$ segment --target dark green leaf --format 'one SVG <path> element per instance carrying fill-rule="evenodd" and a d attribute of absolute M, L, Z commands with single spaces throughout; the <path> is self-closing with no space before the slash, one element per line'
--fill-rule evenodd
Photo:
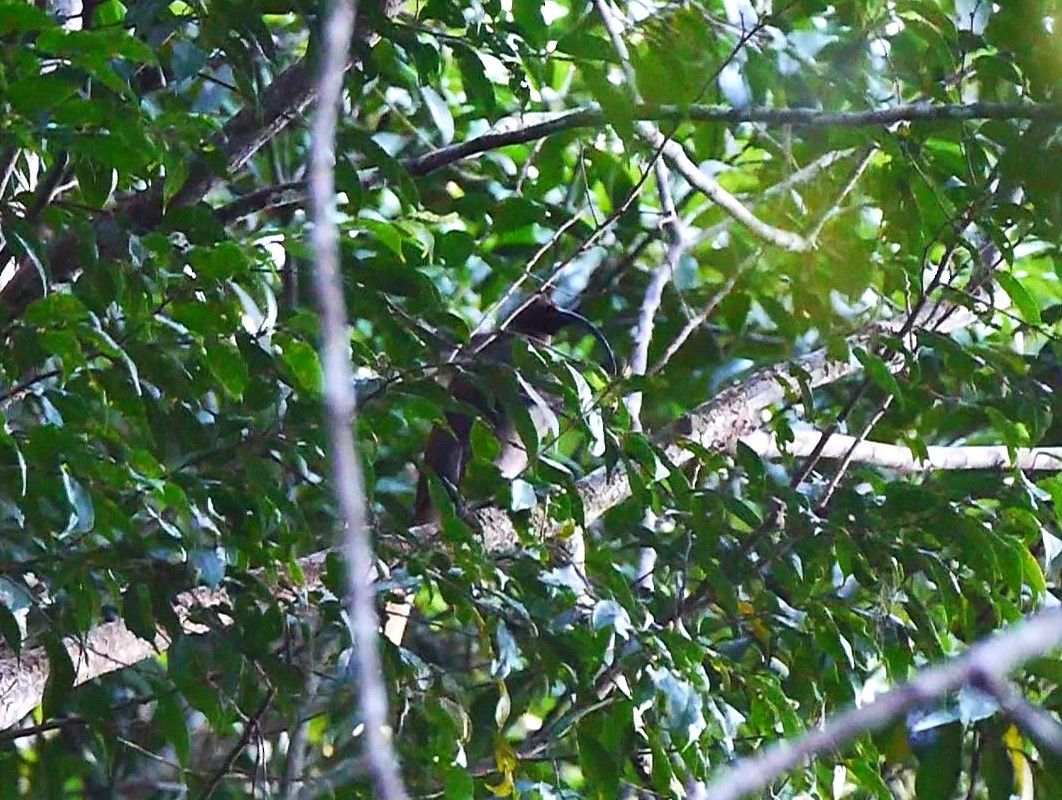
<path fill-rule="evenodd" d="M 42 704 L 42 713 L 45 719 L 51 719 L 61 715 L 74 683 L 75 669 L 69 653 L 62 640 L 51 632 L 42 637 L 48 660 L 48 674 L 43 693 Z"/>
<path fill-rule="evenodd" d="M 140 584 L 135 586 L 130 586 L 123 594 L 122 600 L 123 609 L 122 616 L 129 630 L 145 641 L 154 642 L 157 635 L 156 626 L 152 610 L 152 601 L 150 591 L 146 585 Z"/>
<path fill-rule="evenodd" d="M 957 722 L 927 729 L 920 734 L 925 740 L 919 750 L 919 765 L 915 785 L 917 800 L 950 800 L 954 797 L 961 774 L 963 729 Z"/>

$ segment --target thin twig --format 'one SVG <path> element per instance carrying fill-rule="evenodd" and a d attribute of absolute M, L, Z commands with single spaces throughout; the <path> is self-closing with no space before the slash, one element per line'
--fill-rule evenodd
<path fill-rule="evenodd" d="M 877 146 L 869 146 L 864 152 L 849 176 L 838 196 L 828 209 L 822 214 L 817 222 L 806 232 L 806 238 L 813 242 L 817 240 L 827 222 L 838 214 L 842 205 L 847 197 L 854 189 L 860 178 L 868 167 L 878 151 Z"/>
<path fill-rule="evenodd" d="M 799 185 L 807 183 L 837 163 L 856 154 L 856 147 L 842 150 L 829 151 L 807 165 L 795 171 L 782 180 L 759 193 L 757 198 L 760 203 L 789 191 Z M 695 248 L 707 241 L 712 241 L 731 227 L 735 221 L 732 217 L 727 216 L 718 222 L 700 231 L 694 236 L 690 247 Z M 704 210 L 699 210 L 698 214 L 714 209 L 714 205 L 707 205 Z"/>
<path fill-rule="evenodd" d="M 796 125 L 819 129 L 840 128 L 883 127 L 905 122 L 948 122 L 998 119 L 1010 121 L 1030 119 L 1062 121 L 1062 104 L 1019 103 L 974 103 L 958 105 L 908 104 L 885 109 L 850 112 L 830 112 L 807 108 L 776 108 L 758 107 L 734 108 L 729 106 L 693 105 L 688 107 L 648 104 L 637 104 L 630 112 L 634 119 L 676 122 L 688 121 L 698 123 L 721 124 L 758 123 L 769 126 Z M 599 127 L 607 122 L 607 114 L 599 107 L 590 106 L 547 116 L 537 122 L 514 127 L 507 120 L 506 128 L 432 152 L 406 162 L 406 168 L 413 177 L 419 177 L 466 158 L 502 147 L 529 142 L 579 128 Z"/>
<path fill-rule="evenodd" d="M 895 395 L 889 394 L 883 400 L 874 414 L 864 427 L 860 435 L 853 440 L 826 487 L 817 505 L 818 514 L 825 514 L 831 500 L 853 460 L 860 444 L 867 440 L 874 428 L 883 417 L 894 400 Z"/>
<path fill-rule="evenodd" d="M 642 123 L 638 130 L 653 144 L 663 150 L 664 156 L 689 184 L 707 197 L 759 239 L 790 252 L 808 252 L 814 248 L 814 243 L 808 238 L 772 225 L 760 219 L 717 181 L 699 169 L 680 143 L 665 138 L 663 134 L 647 123 Z"/>
<path fill-rule="evenodd" d="M 9 147 L 0 158 L 0 198 L 6 194 L 8 184 L 12 175 L 13 175 L 19 158 L 22 152 L 21 148 L 15 147 Z"/>
<path fill-rule="evenodd" d="M 661 371 L 670 361 L 692 334 L 704 324 L 719 305 L 733 290 L 738 281 L 762 256 L 762 251 L 757 249 L 739 265 L 732 274 L 707 302 L 701 312 L 687 322 L 685 326 L 668 346 L 665 352 L 648 374 L 654 375 Z"/>
<path fill-rule="evenodd" d="M 228 752 L 222 762 L 213 773 L 199 796 L 199 800 L 209 800 L 220 785 L 224 777 L 228 774 L 236 760 L 249 744 L 253 735 L 258 731 L 260 722 L 275 697 L 276 687 L 271 687 L 267 692 L 262 702 L 252 716 L 244 721 L 242 732 L 237 742 Z"/>

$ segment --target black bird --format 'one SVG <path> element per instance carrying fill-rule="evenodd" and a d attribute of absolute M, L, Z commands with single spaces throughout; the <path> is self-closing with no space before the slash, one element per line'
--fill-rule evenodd
<path fill-rule="evenodd" d="M 491 369 L 482 369 L 475 375 L 466 372 L 455 377 L 449 387 L 454 400 L 469 411 L 453 410 L 446 412 L 446 425 L 438 424 L 432 430 L 426 442 L 414 509 L 413 524 L 417 525 L 439 522 L 439 513 L 431 500 L 426 472 L 434 473 L 453 494 L 459 490 L 471 455 L 471 429 L 476 415 L 488 424 L 499 444 L 499 453 L 494 463 L 505 478 L 514 478 L 527 468 L 528 454 L 512 420 L 497 398 L 499 393 L 485 389 L 486 379 L 496 366 L 511 368 L 513 344 L 519 336 L 536 345 L 548 345 L 556 334 L 567 326 L 575 325 L 589 332 L 605 349 L 609 370 L 615 375 L 616 363 L 611 346 L 601 331 L 582 315 L 558 306 L 548 298 L 536 296 L 517 313 L 506 328 L 475 336 L 467 347 L 474 363 L 490 365 Z M 527 404 L 529 414 L 541 438 L 549 428 L 551 413 L 547 405 L 552 398 L 544 398 L 518 374 L 514 374 L 520 400 Z"/>

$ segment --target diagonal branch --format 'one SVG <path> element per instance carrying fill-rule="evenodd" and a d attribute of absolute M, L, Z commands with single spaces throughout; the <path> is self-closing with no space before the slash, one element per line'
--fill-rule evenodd
<path fill-rule="evenodd" d="M 926 670 L 913 680 L 886 693 L 867 705 L 853 708 L 829 720 L 822 727 L 806 732 L 802 737 L 781 741 L 755 755 L 735 761 L 709 784 L 698 784 L 690 793 L 691 800 L 736 800 L 766 789 L 777 779 L 815 757 L 841 749 L 863 734 L 880 730 L 910 711 L 937 700 L 969 683 L 986 678 L 999 681 L 1027 660 L 1046 654 L 1062 643 L 1062 609 L 1056 607 L 1039 613 L 998 635 L 971 647 L 965 654 L 947 663 Z"/>
<path fill-rule="evenodd" d="M 994 698 L 1002 709 L 1025 733 L 1039 747 L 1048 750 L 1056 756 L 1062 758 L 1062 725 L 1048 710 L 1036 706 L 1027 699 L 1017 686 L 1001 677 L 983 671 L 971 678 L 971 683 Z"/>
<path fill-rule="evenodd" d="M 805 375 L 811 388 L 832 384 L 861 371 L 862 364 L 853 357 L 843 361 L 830 358 L 824 348 L 785 363 L 757 370 L 739 384 L 723 390 L 678 422 L 658 434 L 655 438 L 672 465 L 679 467 L 694 459 L 697 447 L 718 452 L 731 452 L 741 438 L 759 429 L 762 424 L 762 412 L 800 391 L 797 375 Z M 872 325 L 847 341 L 852 350 L 872 347 L 876 337 L 885 331 L 893 335 L 899 330 L 909 333 L 923 329 L 930 329 L 945 335 L 968 326 L 977 319 L 967 308 L 942 304 L 927 304 L 914 320 L 896 320 Z M 575 484 L 583 502 L 585 522 L 589 524 L 632 495 L 630 482 L 624 467 L 618 466 L 610 472 L 603 467 L 590 472 Z M 488 507 L 477 512 L 474 518 L 482 532 L 484 546 L 491 551 L 510 551 L 519 545 L 519 538 L 515 527 L 503 509 Z M 540 507 L 531 512 L 530 528 L 547 539 L 552 539 L 558 527 Z M 889 365 L 899 369 L 903 363 L 895 362 Z"/>
<path fill-rule="evenodd" d="M 738 109 L 723 106 L 699 105 L 681 108 L 665 105 L 637 104 L 630 110 L 634 119 L 673 123 L 688 121 L 706 124 L 730 125 L 749 122 L 770 126 L 792 125 L 816 128 L 843 128 L 882 127 L 909 122 L 944 122 L 990 120 L 1027 120 L 1062 121 L 1062 105 L 1023 103 L 969 103 L 956 105 L 928 104 L 905 104 L 886 109 L 851 112 L 829 112 L 812 109 L 751 107 Z M 605 113 L 595 105 L 584 108 L 549 114 L 525 114 L 520 120 L 504 119 L 489 133 L 403 161 L 403 165 L 412 178 L 418 178 L 481 154 L 509 146 L 541 140 L 571 130 L 600 127 L 608 122 Z M 282 195 L 286 202 L 296 202 L 305 196 L 304 184 L 296 183 L 267 188 L 253 192 L 225 207 L 221 212 L 223 221 L 228 222 L 273 203 Z M 362 178 L 371 187 L 379 180 L 378 174 L 371 169 Z"/>
<path fill-rule="evenodd" d="M 775 227 L 761 220 L 714 179 L 700 170 L 688 155 L 680 143 L 668 139 L 654 126 L 648 123 L 641 123 L 637 128 L 640 134 L 656 147 L 661 148 L 664 156 L 681 175 L 696 189 L 704 194 L 738 223 L 742 225 L 759 238 L 768 243 L 792 252 L 806 252 L 814 248 L 814 242 L 798 234 Z"/>

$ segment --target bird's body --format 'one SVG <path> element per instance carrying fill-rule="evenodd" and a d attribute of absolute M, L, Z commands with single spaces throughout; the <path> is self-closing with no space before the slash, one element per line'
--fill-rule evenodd
<path fill-rule="evenodd" d="M 529 465 L 527 449 L 502 399 L 506 396 L 525 405 L 540 440 L 557 426 L 557 398 L 540 392 L 512 368 L 513 346 L 520 337 L 538 346 L 548 345 L 554 335 L 567 325 L 576 324 L 588 329 L 606 348 L 614 368 L 614 358 L 603 335 L 582 316 L 558 307 L 546 298 L 536 297 L 517 313 L 506 328 L 474 337 L 465 350 L 471 354 L 470 364 L 459 369 L 449 384 L 450 393 L 459 408 L 445 412 L 447 425 L 435 425 L 426 443 L 414 510 L 415 525 L 439 522 L 439 513 L 431 498 L 426 473 L 434 474 L 453 493 L 460 488 L 471 454 L 471 431 L 476 417 L 488 425 L 500 449 L 493 463 L 504 478 L 516 478 Z"/>

